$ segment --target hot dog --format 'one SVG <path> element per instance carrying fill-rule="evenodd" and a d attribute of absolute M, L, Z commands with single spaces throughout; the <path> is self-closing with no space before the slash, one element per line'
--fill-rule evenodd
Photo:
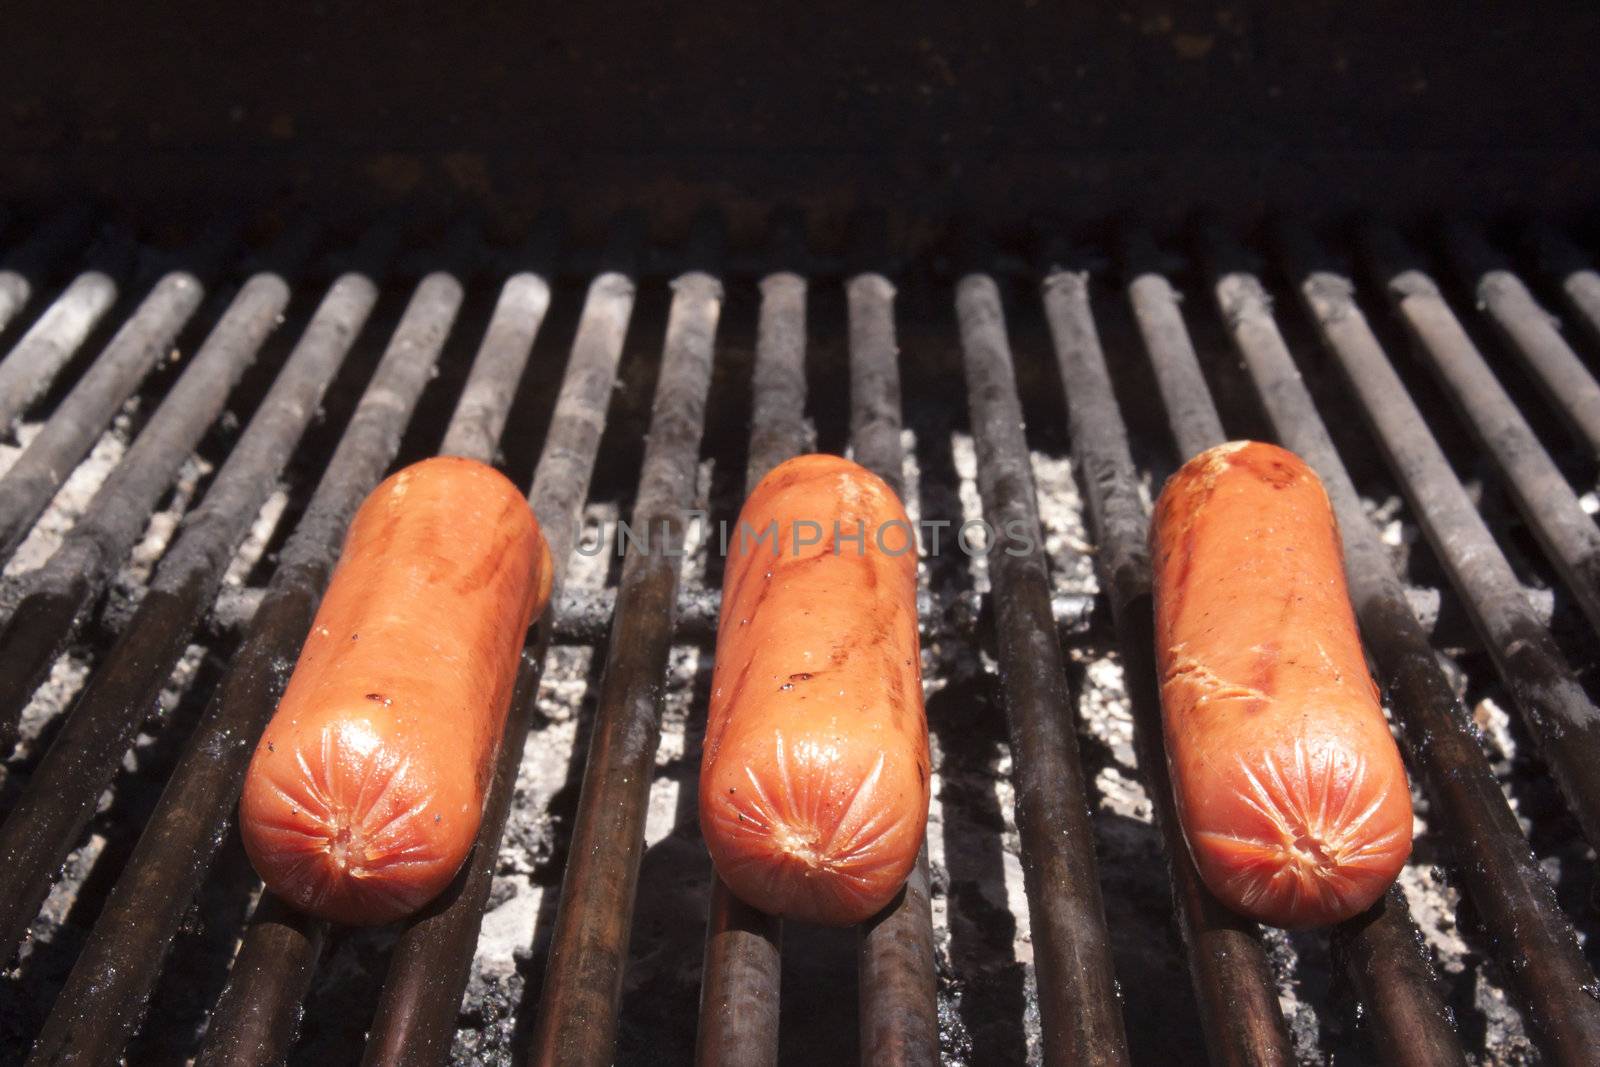
<path fill-rule="evenodd" d="M 466 458 L 440 457 L 408 466 L 379 485 L 359 508 L 307 641 L 249 768 L 240 803 L 240 830 L 247 854 L 269 889 L 294 906 L 332 921 L 355 924 L 385 923 L 414 912 L 446 887 L 472 846 L 529 624 L 548 602 L 552 579 L 550 556 L 532 510 L 513 484 L 492 468 Z"/>
<path fill-rule="evenodd" d="M 1157 647 L 1166 745 L 1181 825 L 1198 870 L 1210 890 L 1230 908 L 1272 925 L 1293 928 L 1333 924 L 1370 907 L 1394 880 L 1410 851 L 1412 816 L 1406 774 L 1367 668 L 1345 584 L 1340 536 L 1324 490 L 1313 472 L 1294 454 L 1270 444 L 1233 441 L 1190 459 L 1169 481 L 1158 500 L 1152 532 Z"/>
<path fill-rule="evenodd" d="M 915 591 L 916 555 L 913 531 L 893 490 L 866 469 L 837 456 L 807 454 L 778 465 L 751 492 L 730 539 L 700 785 L 700 824 L 717 871 L 733 893 L 756 908 L 788 918 L 832 925 L 856 924 L 879 911 L 902 886 L 918 854 L 929 808 L 929 753 L 922 693 Z"/>

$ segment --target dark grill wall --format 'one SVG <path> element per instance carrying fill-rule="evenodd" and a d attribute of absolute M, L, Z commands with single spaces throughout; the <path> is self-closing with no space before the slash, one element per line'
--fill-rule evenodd
<path fill-rule="evenodd" d="M 1582 3 L 1350 4 L 1328 0 L 1186 4 L 1167 2 L 868 4 L 836 0 L 782 6 L 741 2 L 451 5 L 428 3 L 217 4 L 183 0 L 169 4 L 7 5 L 0 66 L 0 185 L 12 199 L 87 193 L 179 214 L 208 199 L 291 196 L 344 207 L 355 197 L 445 213 L 470 205 L 514 223 L 545 202 L 568 205 L 592 222 L 622 204 L 648 204 L 658 226 L 679 226 L 708 197 L 730 206 L 735 229 L 758 225 L 768 204 L 787 198 L 816 209 L 872 200 L 899 207 L 905 238 L 958 209 L 1006 224 L 1044 207 L 1097 217 L 1115 211 L 1175 212 L 1199 205 L 1487 211 L 1513 205 L 1572 215 L 1592 201 L 1600 168 L 1600 111 L 1592 107 L 1592 42 L 1600 38 L 1600 7 Z"/>

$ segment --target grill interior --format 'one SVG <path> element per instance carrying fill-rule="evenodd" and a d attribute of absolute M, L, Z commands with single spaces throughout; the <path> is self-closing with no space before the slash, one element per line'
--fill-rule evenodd
<path fill-rule="evenodd" d="M 1600 281 L 1588 233 L 1528 219 L 1418 226 L 1200 223 L 1173 229 L 1035 227 L 1026 237 L 957 227 L 933 241 L 890 241 L 882 215 L 816 223 L 779 211 L 751 237 L 709 212 L 679 233 L 649 231 L 635 215 L 573 237 L 544 215 L 510 241 L 381 218 L 369 225 L 245 217 L 157 233 L 86 209 L 12 219 L 0 287 L 0 410 L 13 425 L 0 486 L 7 622 L 0 634 L 0 740 L 14 742 L 0 787 L 0 921 L 21 947 L 0 988 L 6 1062 L 294 1062 L 606 1062 L 690 1062 L 727 1062 L 775 1043 L 780 1062 L 1035 1063 L 1127 1055 L 1141 1062 L 1397 1062 L 1580 1062 L 1600 1028 L 1594 866 L 1594 630 L 1600 587 L 1596 494 Z M 305 633 L 352 507 L 387 469 L 441 450 L 492 459 L 529 492 L 566 570 L 556 606 L 531 643 L 480 847 L 446 898 L 401 929 L 327 930 L 262 897 L 230 823 L 240 775 Z M 1372 914 L 1325 934 L 1264 931 L 1225 915 L 1203 891 L 1173 833 L 1154 700 L 1143 526 L 1150 496 L 1186 455 L 1226 436 L 1279 440 L 1308 458 L 1328 483 L 1350 547 L 1353 598 L 1413 779 L 1420 831 L 1399 890 Z M 695 791 L 722 565 L 705 528 L 680 525 L 686 505 L 732 523 L 748 481 L 791 452 L 811 447 L 853 455 L 902 487 L 913 518 L 951 523 L 921 569 L 924 661 L 936 777 L 925 872 L 869 931 L 776 928 L 718 892 L 696 826 Z M 962 521 L 1002 516 L 1041 524 L 1039 556 L 971 558 L 947 543 Z M 688 552 L 617 553 L 615 522 L 664 519 Z M 1421 414 L 1394 407 L 1396 374 Z"/>

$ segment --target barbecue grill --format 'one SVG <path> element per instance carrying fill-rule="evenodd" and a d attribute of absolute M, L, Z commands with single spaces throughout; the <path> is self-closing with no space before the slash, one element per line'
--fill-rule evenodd
<path fill-rule="evenodd" d="M 1600 246 L 1591 227 L 1596 151 L 1579 41 L 1597 16 L 1565 10 L 1450 25 L 1422 13 L 1360 14 L 1304 3 L 1195 12 L 1144 4 L 905 17 L 820 9 L 803 28 L 731 5 L 700 5 L 626 43 L 587 9 L 534 32 L 523 14 L 485 12 L 443 29 L 433 8 L 317 10 L 294 71 L 362 70 L 342 98 L 276 76 L 283 13 L 178 5 L 160 13 L 29 14 L 30 34 L 61 34 L 71 83 L 51 90 L 42 51 L 6 67 L 0 239 L 0 775 L 0 1063 L 1189 1063 L 1581 1064 L 1600 1048 L 1595 852 L 1600 819 L 1595 632 L 1600 626 Z M 493 461 L 529 492 L 561 574 L 551 608 L 531 634 L 477 846 L 451 889 L 410 922 L 345 930 L 299 915 L 260 889 L 231 822 L 244 769 L 304 639 L 356 504 L 393 467 L 438 452 Z M 1353 605 L 1415 788 L 1417 844 L 1398 885 L 1371 911 L 1330 931 L 1282 933 L 1231 915 L 1201 885 L 1177 826 L 1160 733 L 1146 540 L 1152 495 L 1188 455 L 1239 436 L 1280 441 L 1319 472 L 1340 520 Z M 743 905 L 716 880 L 696 826 L 696 788 L 722 575 L 716 530 L 776 463 L 808 449 L 848 452 L 899 490 L 924 531 L 919 600 L 935 783 L 927 843 L 902 896 L 859 930 L 784 925 Z M 187 80 L 121 59 L 204 37 Z M 997 532 L 985 553 L 958 550 L 955 529 L 980 518 Z M 541 62 L 512 62 L 503 43 L 522 34 Z"/>

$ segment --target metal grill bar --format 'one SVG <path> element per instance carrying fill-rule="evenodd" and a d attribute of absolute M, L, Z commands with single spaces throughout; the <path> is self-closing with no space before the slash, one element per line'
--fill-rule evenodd
<path fill-rule="evenodd" d="M 1558 784 L 1591 842 L 1600 841 L 1600 712 L 1589 699 L 1547 629 L 1539 621 L 1518 578 L 1477 511 L 1357 305 L 1350 280 L 1328 271 L 1309 270 L 1317 254 L 1302 238 L 1289 238 L 1300 250 L 1292 254 L 1292 271 L 1327 349 L 1336 357 L 1367 415 L 1389 465 L 1401 483 L 1419 523 L 1451 577 Z"/>
<path fill-rule="evenodd" d="M 346 278 L 336 285 L 197 509 L 189 515 L 176 544 L 163 559 L 138 609 L 34 772 L 15 814 L 16 828 L 0 830 L 0 851 L 17 861 L 11 877 L 47 891 L 51 874 L 71 848 L 95 808 L 97 798 L 111 777 L 219 588 L 228 563 L 276 481 L 377 295 L 365 278 Z M 27 851 L 5 852 L 13 833 L 28 842 Z M 208 372 L 198 356 L 193 368 Z M 188 400 L 174 389 L 175 401 Z M 260 310 L 276 318 L 270 306 Z"/>
<path fill-rule="evenodd" d="M 1164 276 L 1151 272 L 1136 274 L 1128 285 L 1128 295 L 1145 348 L 1152 360 L 1162 360 L 1157 375 L 1158 387 L 1180 455 L 1189 457 L 1225 441 L 1226 435 L 1214 406 L 1210 402 L 1198 359 L 1183 321 L 1179 296 Z"/>
<path fill-rule="evenodd" d="M 1600 385 L 1561 335 L 1549 313 L 1541 307 L 1519 277 L 1512 272 L 1475 226 L 1456 224 L 1446 229 L 1446 245 L 1457 268 L 1474 292 L 1480 309 L 1488 315 L 1512 349 L 1529 369 L 1548 403 L 1561 414 L 1594 455 L 1600 458 Z"/>
<path fill-rule="evenodd" d="M 927 843 L 924 839 L 903 891 L 894 903 L 864 925 L 859 953 L 860 1061 L 863 1065 L 936 1065 L 939 1060 L 939 1037 Z M 852 443 L 855 459 L 903 495 L 903 465 L 901 389 L 894 318 L 894 286 L 881 274 L 865 273 L 852 278 L 847 285 L 850 335 L 852 418 Z"/>
<path fill-rule="evenodd" d="M 1600 273 L 1588 265 L 1584 255 L 1563 234 L 1545 223 L 1532 227 L 1527 240 L 1542 269 L 1560 285 L 1566 302 L 1576 319 L 1585 327 L 1592 341 L 1600 344 Z"/>
<path fill-rule="evenodd" d="M 1383 1062 L 1399 1067 L 1466 1067 L 1467 1060 L 1454 1026 L 1454 1015 L 1440 995 L 1439 980 L 1401 888 L 1396 883 L 1370 911 L 1335 927 L 1330 935 L 1333 956 L 1347 974 L 1364 1009 L 1373 1048 Z"/>
<path fill-rule="evenodd" d="M 35 1055 L 41 1062 L 70 1049 L 79 1062 L 114 1062 L 137 1023 L 160 970 L 163 956 L 224 837 L 249 759 L 287 677 L 287 669 L 303 641 L 351 515 L 391 461 L 406 423 L 428 378 L 461 298 L 460 286 L 446 275 L 433 275 L 421 284 L 357 407 L 296 530 L 285 545 L 271 583 L 228 672 L 184 748 L 148 824 L 104 906 L 84 958 L 85 967 L 115 982 L 117 1009 L 70 1018 L 60 1011 L 51 1016 L 56 1026 L 40 1038 Z M 213 1015 L 213 1032 L 229 1031 L 224 1016 Z"/>
<path fill-rule="evenodd" d="M 292 909 L 265 891 L 252 916 L 251 932 L 232 964 L 227 985 L 213 1011 L 213 1019 L 228 1020 L 228 1025 L 213 1024 L 206 1044 L 195 1059 L 196 1067 L 257 1067 L 284 1063 L 297 1037 L 297 1027 L 284 1022 L 295 1019 L 312 980 L 325 937 L 325 924 Z"/>
<path fill-rule="evenodd" d="M 1389 1064 L 1418 1066 L 1462 1064 L 1465 1059 L 1434 975 L 1400 961 L 1378 958 L 1416 930 L 1402 898 L 1392 898 L 1342 926 L 1346 962 L 1358 989 L 1369 985 L 1367 1005 L 1383 1005 L 1374 1011 L 1374 1043 L 1378 1056 Z M 1218 308 L 1262 395 L 1277 432 L 1294 446 L 1282 422 L 1290 395 L 1315 418 L 1315 411 L 1272 316 L 1267 295 L 1253 274 L 1225 272 L 1215 286 Z M 1220 261 L 1228 254 L 1213 237 L 1213 256 Z M 1267 375 L 1276 375 L 1275 394 L 1267 397 Z"/>
<path fill-rule="evenodd" d="M 53 412 L 46 424 L 0 480 L 0 562 L 11 557 L 66 476 L 87 453 L 117 411 L 171 346 L 182 327 L 198 309 L 204 289 L 195 275 L 175 271 L 160 280 L 90 368 Z"/>
<path fill-rule="evenodd" d="M 92 216 L 86 206 L 79 204 L 65 210 L 46 223 L 12 256 L 8 256 L 4 268 L 0 270 L 0 330 L 4 330 L 31 298 L 34 286 L 29 274 L 43 274 L 73 246 L 82 242 L 90 231 Z"/>
<path fill-rule="evenodd" d="M 1393 231 L 1374 229 L 1364 232 L 1364 250 L 1375 275 L 1380 275 L 1392 305 L 1412 334 L 1432 371 L 1464 413 L 1479 444 L 1494 458 L 1506 490 L 1593 627 L 1600 632 L 1600 530 L 1581 507 L 1576 496 L 1431 279 L 1418 269 L 1405 269 L 1412 255 Z"/>
<path fill-rule="evenodd" d="M 523 273 L 512 276 L 504 285 L 482 343 L 439 450 L 440 454 L 471 458 L 488 464 L 494 461 L 510 407 L 509 387 L 520 381 L 550 301 L 549 286 L 538 274 Z"/>
<path fill-rule="evenodd" d="M 1293 1049 L 1278 999 L 1277 985 L 1256 925 L 1228 911 L 1207 891 L 1190 857 L 1177 816 L 1166 758 L 1153 649 L 1155 644 L 1147 516 L 1139 494 L 1138 479 L 1091 310 L 1087 275 L 1059 270 L 1044 279 L 1043 296 L 1067 401 L 1074 461 L 1085 489 L 1097 549 L 1097 571 L 1112 605 L 1135 730 L 1137 756 L 1168 858 L 1175 906 L 1211 1062 L 1220 1065 L 1293 1064 Z M 1169 329 L 1156 336 L 1157 341 L 1174 336 Z"/>
<path fill-rule="evenodd" d="M 54 659 L 84 620 L 85 613 L 139 537 L 159 499 L 225 407 L 228 397 L 280 320 L 289 298 L 288 285 L 277 275 L 260 273 L 247 282 L 55 553 L 29 579 L 30 591 L 0 634 L 0 744 L 15 738 L 14 730 L 24 708 Z M 10 935 L 10 916 L 0 920 L 0 937 Z"/>
<path fill-rule="evenodd" d="M 541 277 L 526 274 L 513 277 L 505 284 L 446 431 L 445 440 L 457 442 L 460 450 L 446 453 L 485 462 L 492 461 L 548 303 L 548 290 Z M 269 915 L 265 921 L 251 920 L 241 957 L 259 940 L 264 961 L 272 962 L 271 951 L 281 955 L 293 998 L 273 992 L 272 1002 L 281 1013 L 277 1022 L 291 1028 L 298 1019 L 301 999 L 310 985 L 311 974 L 301 977 L 296 967 L 314 967 L 317 957 L 296 940 L 296 931 L 303 929 L 320 934 L 326 924 L 299 923 L 290 931 L 279 930 Z M 447 975 L 436 971 L 431 977 L 437 982 L 425 1004 L 448 1008 L 452 1019 L 461 997 L 458 985 L 452 997 Z M 475 851 L 443 899 L 455 900 L 462 886 L 485 864 L 481 831 Z M 528 661 L 524 661 L 512 696 L 512 709 L 522 707 L 530 674 Z M 409 929 L 413 930 L 444 910 L 442 900 Z M 421 1046 L 408 1052 L 426 1062 L 431 1049 Z M 488 867 L 491 874 L 497 838 L 487 846 Z M 234 1024 L 233 1016 L 223 1020 L 225 1034 Z M 482 900 L 478 901 L 475 914 L 481 914 Z M 476 934 L 476 919 L 468 936 Z M 213 1016 L 213 1027 L 218 1027 L 218 1015 Z M 531 320 L 521 321 L 523 315 L 531 313 Z M 415 955 L 414 939 L 408 955 Z"/>
<path fill-rule="evenodd" d="M 696 1046 L 696 1063 L 702 1067 L 764 1067 L 777 1063 L 780 1007 L 782 921 L 738 900 L 713 870 Z M 805 406 L 806 282 L 800 275 L 785 272 L 770 275 L 761 282 L 762 297 L 752 381 L 751 437 L 746 472 L 746 497 L 774 467 L 806 450 Z"/>
<path fill-rule="evenodd" d="M 33 324 L 0 364 L 0 429 L 7 431 L 32 402 L 45 393 L 60 371 L 84 342 L 92 330 L 115 301 L 118 287 L 114 279 L 103 271 L 92 270 L 81 273 Z"/>
<path fill-rule="evenodd" d="M 1347 579 L 1367 648 L 1388 691 L 1412 767 L 1421 773 L 1435 820 L 1456 854 L 1455 874 L 1473 901 L 1492 946 L 1525 1010 L 1525 1020 L 1553 1063 L 1576 1063 L 1588 1058 L 1600 1039 L 1600 1006 L 1590 992 L 1596 979 L 1580 952 L 1573 927 L 1559 908 L 1474 735 L 1469 718 L 1446 679 L 1314 405 L 1263 303 L 1229 305 L 1228 320 L 1277 435 L 1316 471 L 1327 490 L 1344 537 Z"/>
<path fill-rule="evenodd" d="M 393 953 L 364 1056 L 366 1063 L 426 1066 L 443 1062 L 449 1049 L 499 854 L 554 623 L 552 606 L 537 623 L 509 714 L 475 849 L 450 896 L 407 925 Z M 591 285 L 551 423 L 534 476 L 530 499 L 551 550 L 555 588 L 559 589 L 569 562 L 605 424 L 634 296 L 634 285 L 623 273 L 603 273 Z"/>
<path fill-rule="evenodd" d="M 648 544 L 630 543 L 622 573 L 615 622 L 602 681 L 530 1060 L 539 1063 L 608 1065 L 613 1055 L 617 1011 L 642 848 L 644 815 L 659 738 L 662 684 L 672 637 L 687 509 L 692 506 L 722 292 L 717 278 L 696 269 L 677 277 L 632 528 L 648 532 Z"/>
<path fill-rule="evenodd" d="M 1128 1056 L 1097 872 L 1094 843 L 1060 647 L 1052 620 L 1039 514 L 999 292 L 989 276 L 968 275 L 958 283 L 956 299 L 978 466 L 978 480 L 985 516 L 997 533 L 988 558 L 993 591 L 1001 675 L 1013 758 L 1017 824 L 1020 836 L 1046 1063 L 1126 1064 Z"/>

